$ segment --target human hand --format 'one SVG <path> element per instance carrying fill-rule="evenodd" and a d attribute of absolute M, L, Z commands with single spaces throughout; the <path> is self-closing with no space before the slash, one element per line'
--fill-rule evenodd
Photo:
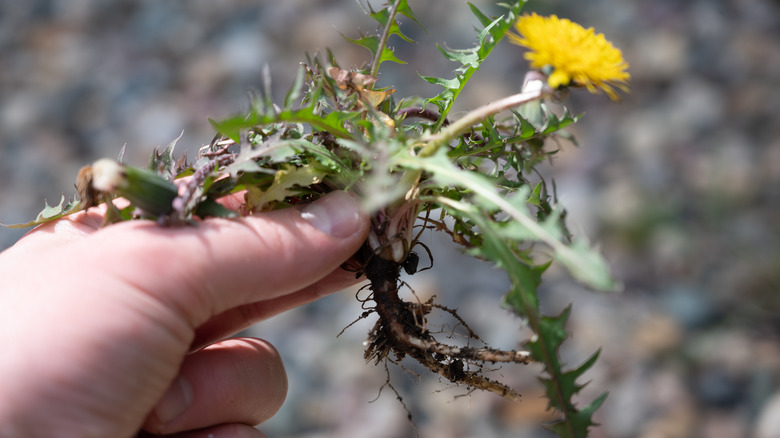
<path fill-rule="evenodd" d="M 234 220 L 208 219 L 194 227 L 162 228 L 149 221 L 131 221 L 100 228 L 104 216 L 96 208 L 37 228 L 0 255 L 0 346 L 0 437 L 130 437 L 141 429 L 158 434 L 174 434 L 178 437 L 255 437 L 263 435 L 251 426 L 269 418 L 281 407 L 288 385 L 278 352 L 266 341 L 250 338 L 224 339 L 253 323 L 341 289 L 354 282 L 354 275 L 338 266 L 357 251 L 367 234 L 368 223 L 351 194 L 334 192 L 301 209 L 285 209 Z"/>

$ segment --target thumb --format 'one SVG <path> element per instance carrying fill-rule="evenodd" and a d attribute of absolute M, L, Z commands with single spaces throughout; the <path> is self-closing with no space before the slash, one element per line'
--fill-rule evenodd
<path fill-rule="evenodd" d="M 303 288 L 326 276 L 357 251 L 366 237 L 369 228 L 367 216 L 360 208 L 355 195 L 342 191 L 330 192 L 302 209 L 289 208 L 237 219 L 208 219 L 193 227 L 162 228 L 151 222 L 141 221 L 124 222 L 104 229 L 79 242 L 91 249 L 90 256 L 104 266 L 103 273 L 114 277 L 134 289 L 151 295 L 178 312 L 195 327 L 217 314 L 240 305 L 282 296 Z"/>

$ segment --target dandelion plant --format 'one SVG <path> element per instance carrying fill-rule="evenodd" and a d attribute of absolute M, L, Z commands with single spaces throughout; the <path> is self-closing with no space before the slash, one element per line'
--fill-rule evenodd
<path fill-rule="evenodd" d="M 565 99 L 568 88 L 581 87 L 618 99 L 617 90 L 627 91 L 627 62 L 604 36 L 565 19 L 521 13 L 524 1 L 501 5 L 504 14 L 491 18 L 469 3 L 468 7 L 480 23 L 474 48 L 454 50 L 439 47 L 440 53 L 456 64 L 451 78 L 422 76 L 422 80 L 442 87 L 441 93 L 431 97 L 398 96 L 391 83 L 381 87 L 377 78 L 384 62 L 402 62 L 387 44 L 391 35 L 410 42 L 398 20 L 403 16 L 419 24 L 407 0 L 392 0 L 377 10 L 367 4 L 366 13 L 379 24 L 377 32 L 349 40 L 371 52 L 365 66 L 340 66 L 334 53 L 306 58 L 283 102 L 272 102 L 268 90 L 253 102 L 249 112 L 211 122 L 217 135 L 201 149 L 194 164 L 174 157 L 174 141 L 162 151 L 155 151 L 146 170 L 106 158 L 82 169 L 77 179 L 78 199 L 45 208 L 35 220 L 16 226 L 33 226 L 104 203 L 108 206 L 107 222 L 151 219 L 163 226 L 195 226 L 207 217 L 235 217 L 307 203 L 331 191 L 348 190 L 360 196 L 371 219 L 371 230 L 362 248 L 344 267 L 369 280 L 362 318 L 376 318 L 366 343 L 365 360 L 377 364 L 397 363 L 406 356 L 467 390 L 482 389 L 513 400 L 521 396 L 514 388 L 485 376 L 485 370 L 497 363 L 540 363 L 545 371 L 539 378 L 560 421 L 549 426 L 562 437 L 584 437 L 606 393 L 580 408 L 571 401 L 584 385 L 577 380 L 597 361 L 598 351 L 577 368 L 565 370 L 558 352 L 567 335 L 565 327 L 571 308 L 558 315 L 541 314 L 537 290 L 550 263 L 563 265 L 574 279 L 596 290 L 616 289 L 606 263 L 583 236 L 571 236 L 564 222 L 564 212 L 550 186 L 534 168 L 557 153 L 561 140 L 571 139 L 563 130 L 580 119 L 567 110 L 553 111 L 545 102 Z M 414 274 L 422 253 L 432 260 L 437 256 L 419 241 L 423 230 L 445 233 L 469 255 L 490 261 L 507 273 L 512 285 L 503 302 L 482 305 L 509 307 L 533 335 L 503 348 L 485 345 L 455 310 L 431 301 L 421 302 L 408 293 L 399 277 L 402 270 Z M 515 93 L 453 118 L 451 108 L 487 58 L 504 38 L 524 48 L 530 67 L 524 86 Z M 467 345 L 450 345 L 426 321 L 433 312 L 444 313 L 466 329 Z M 239 212 L 223 207 L 219 198 L 241 192 L 245 200 Z"/>

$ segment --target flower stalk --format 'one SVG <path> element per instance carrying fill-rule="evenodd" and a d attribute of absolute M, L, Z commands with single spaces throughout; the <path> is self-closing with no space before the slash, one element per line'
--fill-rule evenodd
<path fill-rule="evenodd" d="M 422 148 L 418 154 L 421 157 L 428 157 L 434 155 L 440 147 L 446 144 L 453 139 L 467 131 L 476 124 L 502 111 L 536 100 L 542 99 L 548 95 L 548 91 L 543 88 L 526 91 L 500 99 L 471 111 L 464 116 L 429 138 L 426 145 Z"/>

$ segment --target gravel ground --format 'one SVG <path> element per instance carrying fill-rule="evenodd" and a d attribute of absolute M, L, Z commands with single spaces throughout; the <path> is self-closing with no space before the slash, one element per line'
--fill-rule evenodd
<path fill-rule="evenodd" d="M 593 430 L 593 437 L 683 438 L 780 437 L 780 300 L 780 122 L 780 2 L 768 0 L 591 0 L 529 1 L 528 10 L 558 14 L 595 28 L 622 49 L 631 66 L 631 93 L 618 105 L 603 97 L 574 92 L 568 104 L 575 113 L 588 113 L 573 130 L 581 147 L 567 147 L 552 168 L 572 229 L 599 243 L 625 288 L 621 294 L 603 295 L 584 290 L 554 269 L 543 289 L 544 305 L 552 313 L 573 302 L 572 335 L 563 354 L 572 366 L 600 347 L 603 352 L 582 399 L 586 402 L 605 389 L 611 394 L 596 417 L 602 426 Z M 129 163 L 144 164 L 154 147 L 164 145 L 184 131 L 180 146 L 191 153 L 214 135 L 206 119 L 225 117 L 247 107 L 249 90 L 261 86 L 261 70 L 267 64 L 280 99 L 305 53 L 331 48 L 345 66 L 366 62 L 366 51 L 347 45 L 338 32 L 351 36 L 374 27 L 353 1 L 319 0 L 254 1 L 250 0 L 131 1 L 127 0 L 32 0 L 0 3 L 0 219 L 8 224 L 33 218 L 44 204 L 73 193 L 73 179 L 80 166 L 102 156 L 115 156 L 125 143 Z M 386 387 L 378 401 L 371 403 L 385 380 L 384 368 L 363 365 L 361 344 L 372 321 L 361 321 L 336 340 L 335 335 L 361 313 L 352 290 L 257 325 L 251 333 L 271 339 L 280 349 L 290 372 L 290 395 L 279 415 L 260 428 L 273 437 L 394 437 L 415 436 L 393 394 Z M 535 382 L 535 367 L 501 370 L 525 395 L 520 403 L 508 403 L 483 393 L 455 399 L 461 392 L 423 372 L 420 378 L 391 368 L 392 380 L 413 412 L 421 437 L 546 437 L 537 425 L 548 417 Z M 497 306 L 506 285 L 504 276 L 489 266 L 462 257 L 448 243 L 430 237 L 436 252 L 436 268 L 408 280 L 419 296 L 433 295 L 462 314 L 490 343 L 512 347 L 519 323 Z M 421 74 L 447 76 L 452 66 L 437 55 L 435 42 L 456 48 L 472 45 L 474 20 L 463 2 L 408 0 L 428 32 L 409 24 L 403 28 L 420 43 L 414 46 L 395 41 L 400 56 Z M 466 90 L 461 110 L 516 91 L 526 67 L 518 48 L 503 43 Z M 390 66 L 379 80 L 405 94 L 432 95 L 438 91 L 400 66 Z M 0 248 L 12 245 L 22 232 L 0 231 Z M 486 11 L 492 2 L 474 1 Z"/>

